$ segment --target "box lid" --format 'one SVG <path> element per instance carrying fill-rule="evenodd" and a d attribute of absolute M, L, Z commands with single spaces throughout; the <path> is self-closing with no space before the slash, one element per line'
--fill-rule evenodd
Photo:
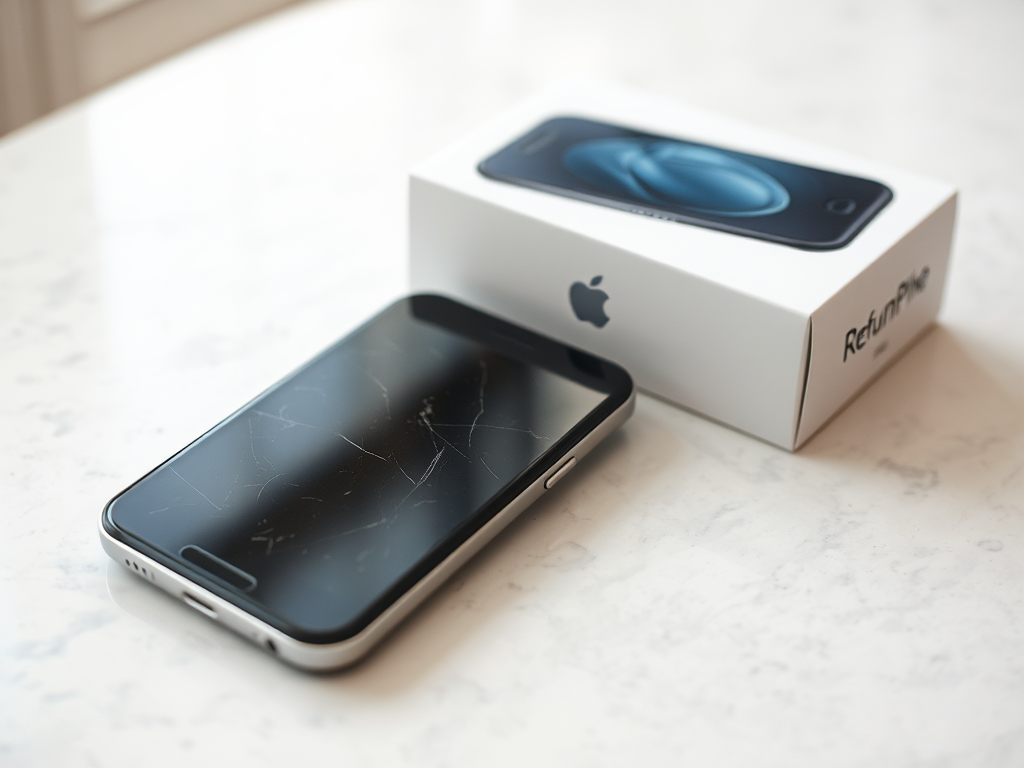
<path fill-rule="evenodd" d="M 585 79 L 572 79 L 549 89 L 414 168 L 412 175 L 643 256 L 808 316 L 899 241 L 912 227 L 955 193 L 950 185 L 785 136 L 691 106 L 656 98 L 618 85 Z M 629 115 L 628 127 L 882 181 L 894 191 L 894 198 L 848 246 L 834 251 L 810 251 L 690 225 L 639 215 L 485 178 L 477 169 L 478 163 L 546 119 L 558 116 L 583 117 L 625 125 L 622 115 Z"/>

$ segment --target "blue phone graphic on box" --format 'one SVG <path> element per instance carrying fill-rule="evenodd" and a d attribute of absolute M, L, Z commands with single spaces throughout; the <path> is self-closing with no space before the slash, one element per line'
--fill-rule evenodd
<path fill-rule="evenodd" d="M 879 182 L 765 157 L 580 118 L 558 117 L 546 121 L 480 163 L 479 171 L 489 178 L 659 219 L 679 222 L 810 250 L 835 250 L 848 244 L 892 198 L 892 191 Z"/>

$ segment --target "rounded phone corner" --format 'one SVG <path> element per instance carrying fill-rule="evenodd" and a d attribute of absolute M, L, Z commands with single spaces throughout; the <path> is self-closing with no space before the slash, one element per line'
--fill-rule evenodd
<path fill-rule="evenodd" d="M 485 178 L 496 181 L 504 181 L 504 179 L 498 174 L 491 170 L 488 166 L 488 161 L 492 158 L 487 158 L 477 164 L 476 169 L 479 174 Z"/>

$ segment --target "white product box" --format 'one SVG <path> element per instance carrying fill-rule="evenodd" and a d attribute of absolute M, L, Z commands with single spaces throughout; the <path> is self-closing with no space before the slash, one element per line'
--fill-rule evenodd
<path fill-rule="evenodd" d="M 789 450 L 799 447 L 903 351 L 936 318 L 943 291 L 955 217 L 956 191 L 949 185 L 787 137 L 700 110 L 603 83 L 579 81 L 562 84 L 414 168 L 410 181 L 410 248 L 412 289 L 449 295 L 625 365 L 643 389 Z M 844 248 L 813 251 L 619 209 L 484 177 L 478 164 L 548 119 L 559 116 L 579 117 L 882 182 L 894 198 Z M 571 291 L 583 295 L 599 275 L 609 321 L 600 326 L 578 319 L 569 300 Z"/>

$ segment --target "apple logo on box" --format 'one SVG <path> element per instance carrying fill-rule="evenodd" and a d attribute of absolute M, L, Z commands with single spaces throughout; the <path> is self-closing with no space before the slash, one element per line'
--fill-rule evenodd
<path fill-rule="evenodd" d="M 599 275 L 591 279 L 589 288 L 585 283 L 578 281 L 572 284 L 569 293 L 570 303 L 575 314 L 579 320 L 589 322 L 600 328 L 607 324 L 610 319 L 604 311 L 604 303 L 610 298 L 606 292 L 595 287 L 601 283 L 603 276 Z"/>

